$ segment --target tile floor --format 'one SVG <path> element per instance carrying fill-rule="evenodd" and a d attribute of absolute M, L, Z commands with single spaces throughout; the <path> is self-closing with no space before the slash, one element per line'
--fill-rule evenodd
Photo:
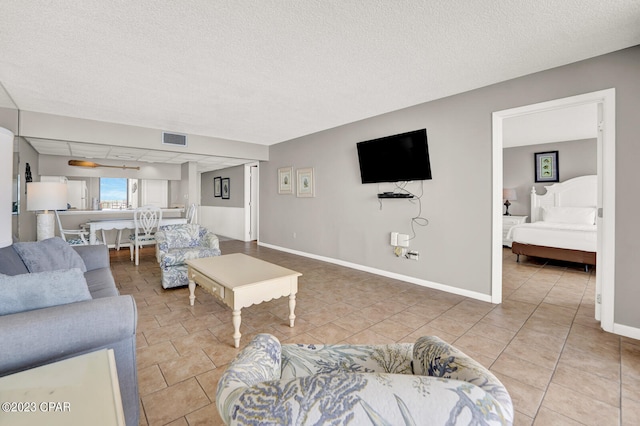
<path fill-rule="evenodd" d="M 514 402 L 517 425 L 640 425 L 640 341 L 604 333 L 593 318 L 595 275 L 572 265 L 550 265 L 528 259 L 518 265 L 509 250 L 504 250 L 503 304 L 495 305 L 386 278 L 233 240 L 221 242 L 222 253 L 242 252 L 301 272 L 295 327 L 289 329 L 287 297 L 243 309 L 241 347 L 259 332 L 271 332 L 283 342 L 318 343 L 369 343 L 410 342 L 423 335 L 434 334 L 453 344 L 491 369 L 507 387 Z M 198 287 L 195 307 L 189 307 L 187 288 L 162 290 L 153 248 L 145 248 L 138 268 L 130 262 L 128 250 L 111 251 L 112 267 L 121 293 L 134 295 L 139 313 L 137 357 L 141 403 L 141 425 L 221 425 L 215 406 L 215 390 L 220 375 L 239 350 L 233 348 L 231 311 Z"/>

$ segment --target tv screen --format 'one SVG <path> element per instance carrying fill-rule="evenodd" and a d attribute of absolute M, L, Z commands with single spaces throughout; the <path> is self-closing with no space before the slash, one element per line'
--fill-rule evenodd
<path fill-rule="evenodd" d="M 357 143 L 357 147 L 362 183 L 395 182 L 401 181 L 422 180 L 432 179 L 428 149 L 426 129 L 419 130 Z"/>

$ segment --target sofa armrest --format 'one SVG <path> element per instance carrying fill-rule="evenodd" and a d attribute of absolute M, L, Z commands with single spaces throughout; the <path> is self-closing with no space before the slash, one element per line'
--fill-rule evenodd
<path fill-rule="evenodd" d="M 218 383 L 216 398 L 216 402 L 218 410 L 226 424 L 229 424 L 230 404 L 234 403 L 237 394 L 242 392 L 245 388 L 261 382 L 280 379 L 281 345 L 277 338 L 268 334 L 258 334 L 234 359 L 222 375 Z"/>
<path fill-rule="evenodd" d="M 85 264 L 87 271 L 103 268 L 110 268 L 110 261 L 108 247 L 103 244 L 93 245 L 72 246 L 81 257 Z"/>
<path fill-rule="evenodd" d="M 216 249 L 219 249 L 219 241 L 218 237 L 214 233 L 209 231 L 204 236 L 202 242 L 203 246 Z"/>
<path fill-rule="evenodd" d="M 418 339 L 414 345 L 413 358 L 414 375 L 425 375 L 469 382 L 481 388 L 501 404 L 506 420 L 513 421 L 513 408 L 511 398 L 503 384 L 486 368 L 456 348 L 435 336 L 425 336 Z"/>
<path fill-rule="evenodd" d="M 134 298 L 128 295 L 96 299 L 13 314 L 0 317 L 0 334 L 2 342 L 2 357 L 0 357 L 0 377 L 26 369 L 53 362 L 101 348 L 132 337 L 135 339 L 137 316 Z"/>

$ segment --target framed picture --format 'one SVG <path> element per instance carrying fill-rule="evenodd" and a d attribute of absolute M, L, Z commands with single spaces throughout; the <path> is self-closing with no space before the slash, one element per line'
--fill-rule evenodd
<path fill-rule="evenodd" d="M 214 177 L 214 197 L 221 197 L 222 193 L 221 186 L 221 177 Z"/>
<path fill-rule="evenodd" d="M 547 152 L 543 152 L 535 153 L 535 182 L 559 182 L 559 174 L 558 151 L 549 151 Z"/>
<path fill-rule="evenodd" d="M 291 167 L 278 168 L 278 194 L 293 194 L 293 168 Z"/>
<path fill-rule="evenodd" d="M 222 195 L 221 193 L 222 199 L 229 199 L 230 197 L 230 178 L 222 178 L 221 181 L 221 186 Z"/>
<path fill-rule="evenodd" d="M 314 186 L 314 172 L 313 168 L 303 168 L 301 169 L 297 169 L 297 191 L 296 193 L 297 197 L 315 197 Z"/>

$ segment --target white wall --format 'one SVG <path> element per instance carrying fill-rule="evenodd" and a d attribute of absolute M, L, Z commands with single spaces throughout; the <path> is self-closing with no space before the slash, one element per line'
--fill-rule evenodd
<path fill-rule="evenodd" d="M 242 241 L 245 241 L 246 232 L 245 227 L 245 215 L 244 208 L 233 207 L 201 206 L 199 210 L 198 223 L 218 235 Z"/>

